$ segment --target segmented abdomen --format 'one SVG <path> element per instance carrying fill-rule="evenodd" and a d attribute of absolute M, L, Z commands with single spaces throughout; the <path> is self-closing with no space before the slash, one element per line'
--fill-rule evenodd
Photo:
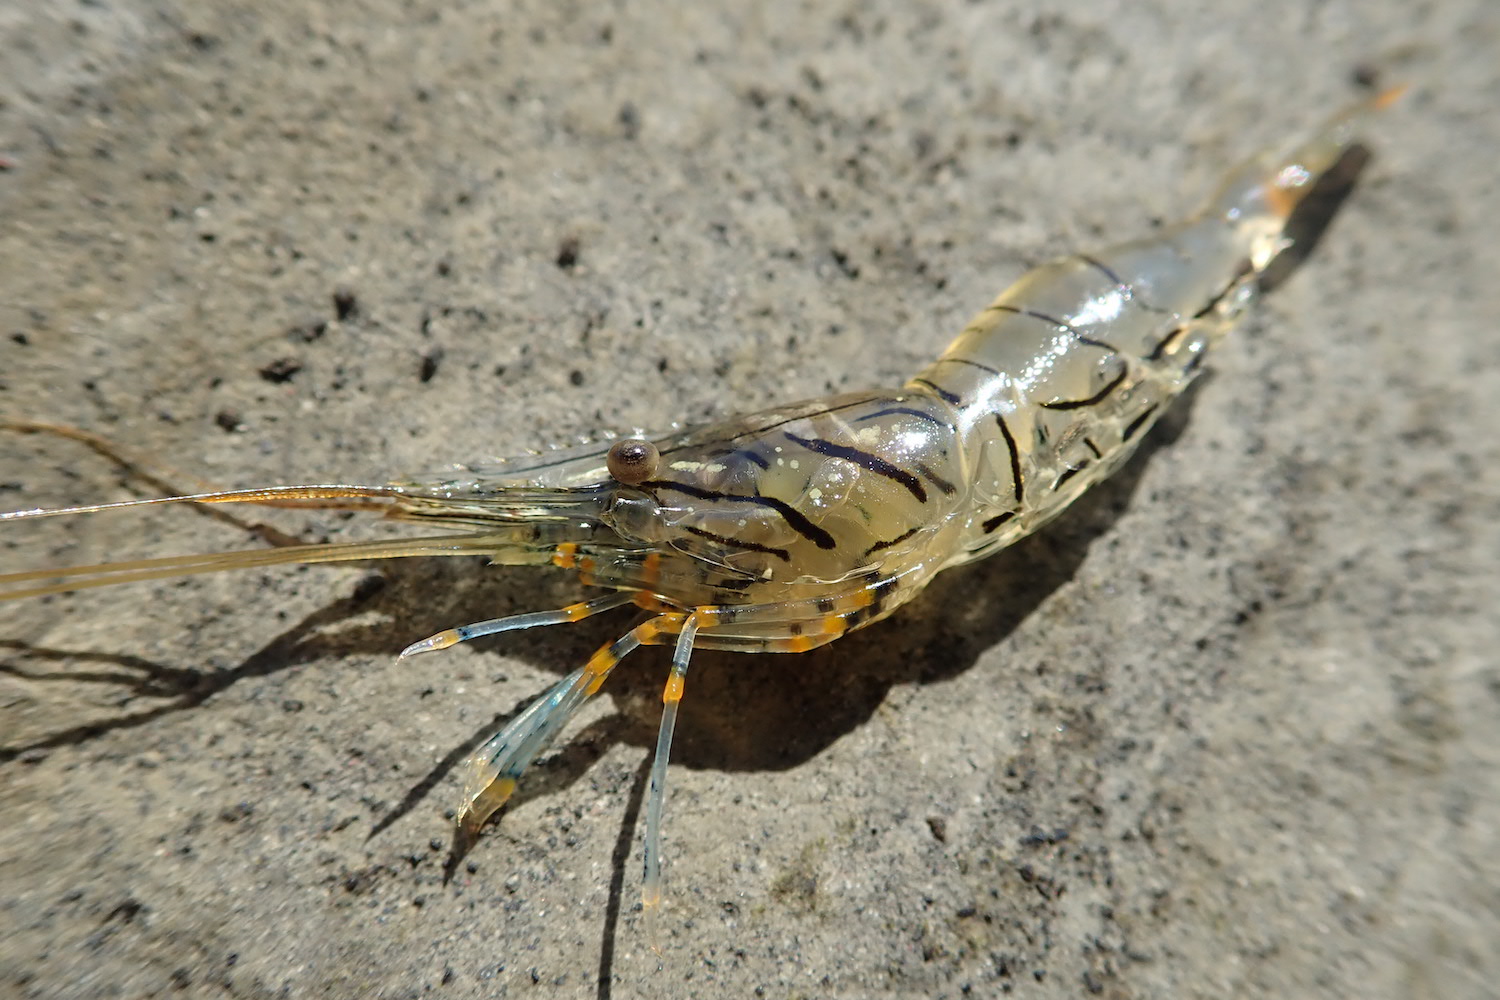
<path fill-rule="evenodd" d="M 1218 220 L 1187 223 L 1155 239 L 1122 245 L 1095 255 L 1075 255 L 1035 268 L 1004 292 L 962 331 L 942 356 L 908 383 L 912 389 L 932 394 L 956 410 L 971 460 L 969 506 L 950 563 L 968 561 L 1011 543 L 1048 521 L 1093 483 L 1119 467 L 1170 400 L 1193 378 L 1208 347 L 1233 324 L 1253 296 L 1249 263 L 1234 231 Z"/>

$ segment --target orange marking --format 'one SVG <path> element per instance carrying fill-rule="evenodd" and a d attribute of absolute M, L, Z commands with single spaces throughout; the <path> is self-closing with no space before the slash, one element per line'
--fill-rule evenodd
<path fill-rule="evenodd" d="M 1288 219 L 1301 199 L 1274 181 L 1265 188 L 1265 198 L 1272 213 L 1280 219 Z"/>
<path fill-rule="evenodd" d="M 801 652 L 813 649 L 817 644 L 816 640 L 812 637 L 803 635 L 790 637 L 784 640 L 786 650 L 790 652 Z"/>
<path fill-rule="evenodd" d="M 1389 88 L 1372 98 L 1370 102 L 1370 107 L 1375 110 L 1384 110 L 1399 100 L 1407 91 L 1410 85 L 1406 83 L 1402 83 Z"/>
<path fill-rule="evenodd" d="M 823 618 L 820 626 L 823 633 L 837 635 L 845 631 L 847 627 L 843 619 L 835 614 Z"/>
<path fill-rule="evenodd" d="M 874 600 L 873 594 L 867 588 L 837 597 L 834 601 L 833 606 L 836 613 L 843 614 L 859 610 L 872 604 Z"/>
<path fill-rule="evenodd" d="M 661 563 L 661 556 L 659 552 L 650 552 L 642 563 L 642 583 L 645 588 L 653 588 L 659 579 Z"/>
<path fill-rule="evenodd" d="M 684 678 L 674 674 L 669 677 L 663 693 L 663 700 L 664 704 L 679 702 L 682 698 L 685 686 Z"/>
<path fill-rule="evenodd" d="M 680 628 L 685 616 L 677 613 L 661 615 L 637 627 L 636 633 L 642 645 L 660 644 L 659 640 L 663 637 L 676 635 Z"/>
<path fill-rule="evenodd" d="M 509 777 L 505 777 L 493 783 L 487 790 L 486 798 L 497 806 L 502 805 L 513 793 L 517 784 L 516 779 Z"/>
<path fill-rule="evenodd" d="M 487 785 L 468 802 L 458 819 L 460 827 L 471 832 L 477 831 L 484 821 L 502 806 L 512 794 L 516 786 L 515 778 L 506 777 L 494 781 Z"/>
<path fill-rule="evenodd" d="M 563 609 L 567 622 L 575 622 L 580 620 L 585 617 L 588 610 L 587 602 L 580 602 L 568 606 Z"/>
<path fill-rule="evenodd" d="M 446 649 L 462 641 L 460 633 L 455 629 L 450 628 L 437 633 L 428 640 L 432 644 L 428 648 L 432 650 Z"/>
<path fill-rule="evenodd" d="M 577 543 L 568 542 L 559 544 L 552 558 L 553 565 L 569 570 L 575 566 L 578 547 Z"/>
<path fill-rule="evenodd" d="M 618 658 L 612 654 L 613 643 L 602 647 L 593 654 L 585 666 L 585 675 L 592 677 L 597 677 L 600 681 L 618 662 Z M 598 688 L 596 687 L 588 693 L 591 693 Z"/>

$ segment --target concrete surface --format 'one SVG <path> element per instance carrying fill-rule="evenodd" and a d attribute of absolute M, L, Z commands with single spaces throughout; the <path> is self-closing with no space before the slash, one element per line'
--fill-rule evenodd
<path fill-rule="evenodd" d="M 690 680 L 667 817 L 669 902 L 660 972 L 639 925 L 638 809 L 664 657 L 640 655 L 444 883 L 458 760 L 488 731 L 621 627 L 605 621 L 397 664 L 393 652 L 440 627 L 569 599 L 569 579 L 418 560 L 384 567 L 287 569 L 145 584 L 0 606 L 0 995 L 20 997 L 1492 997 L 1500 995 L 1500 443 L 1499 249 L 1500 8 L 1481 0 L 1082 4 L 760 3 L 401 2 L 212 4 L 62 1 L 0 8 L 0 412 L 79 425 L 215 484 L 374 480 L 613 427 L 648 426 L 901 379 L 1030 262 L 1140 234 L 1196 202 L 1230 162 L 1385 82 L 1412 80 L 1415 92 L 1369 136 L 1376 157 L 1315 255 L 1215 359 L 1208 377 L 1126 471 L 1039 538 L 942 582 L 895 620 L 804 657 L 701 656 Z M 182 509 L 10 525 L 0 535 L 5 570 L 255 544 L 244 532 Z M 0 441 L 0 499 L 7 508 L 128 498 L 152 490 L 77 443 L 8 433 Z M 306 511 L 264 515 L 303 538 L 358 537 L 359 522 Z"/>

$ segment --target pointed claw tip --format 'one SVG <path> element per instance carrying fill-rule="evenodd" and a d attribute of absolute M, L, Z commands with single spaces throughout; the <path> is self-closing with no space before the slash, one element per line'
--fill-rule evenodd
<path fill-rule="evenodd" d="M 414 643 L 405 648 L 398 656 L 398 661 L 423 653 L 446 649 L 460 642 L 461 638 L 456 630 L 449 629 Z"/>
<path fill-rule="evenodd" d="M 644 902 L 642 919 L 648 946 L 660 961 L 663 956 L 662 933 L 661 928 L 660 897 L 654 902 Z"/>
<path fill-rule="evenodd" d="M 516 787 L 516 779 L 509 777 L 491 780 L 476 794 L 472 794 L 456 821 L 460 829 L 470 836 L 477 836 L 478 832 L 493 814 L 501 808 L 513 793 Z"/>

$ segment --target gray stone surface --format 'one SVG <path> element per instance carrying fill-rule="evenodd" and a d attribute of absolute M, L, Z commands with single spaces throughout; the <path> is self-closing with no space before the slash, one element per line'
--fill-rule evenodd
<path fill-rule="evenodd" d="M 79 425 L 214 484 L 373 480 L 615 427 L 659 425 L 902 378 L 1030 262 L 1140 234 L 1194 204 L 1228 163 L 1351 100 L 1375 77 L 1416 86 L 1369 138 L 1378 156 L 1312 259 L 1213 360 L 1211 373 L 1128 469 L 1040 537 L 941 582 L 894 620 L 803 657 L 700 656 L 690 679 L 666 825 L 669 899 L 660 972 L 638 924 L 638 806 L 664 657 L 640 655 L 444 883 L 457 759 L 619 626 L 593 623 L 397 664 L 395 650 L 443 626 L 570 599 L 569 578 L 417 560 L 386 567 L 282 569 L 152 583 L 0 605 L 0 995 L 20 997 L 1073 997 L 1493 997 L 1500 993 L 1500 528 L 1499 249 L 1500 13 L 1486 2 L 1019 4 L 761 4 L 409 2 L 64 3 L 0 7 L 0 413 Z M 182 509 L 9 525 L 0 534 L 4 570 L 250 545 L 246 533 Z M 9 433 L 0 438 L 0 507 L 117 500 L 151 490 L 75 442 Z M 356 538 L 366 525 L 318 512 L 268 512 L 264 518 L 307 538 Z"/>

